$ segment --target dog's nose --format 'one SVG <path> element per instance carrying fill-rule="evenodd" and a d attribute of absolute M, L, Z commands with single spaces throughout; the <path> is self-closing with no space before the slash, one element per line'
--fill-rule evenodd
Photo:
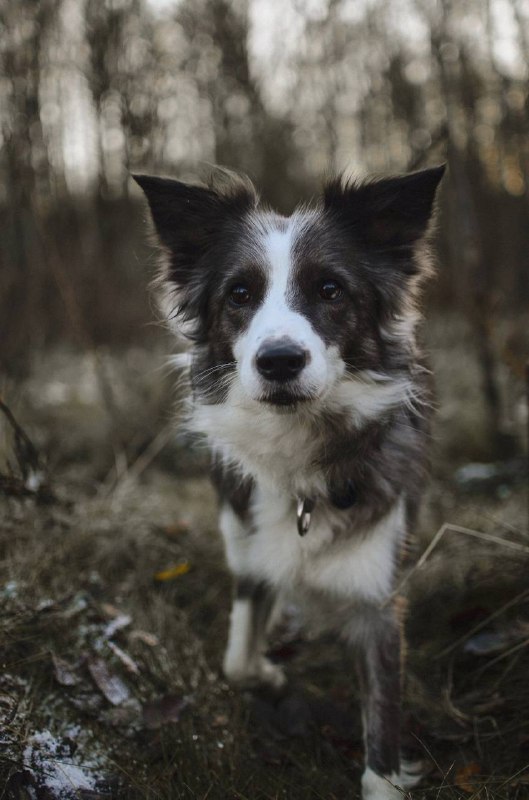
<path fill-rule="evenodd" d="M 297 377 L 307 363 L 307 353 L 303 348 L 291 341 L 275 341 L 277 342 L 264 343 L 256 354 L 256 364 L 258 372 L 264 377 L 270 380 L 281 382 L 287 381 Z"/>

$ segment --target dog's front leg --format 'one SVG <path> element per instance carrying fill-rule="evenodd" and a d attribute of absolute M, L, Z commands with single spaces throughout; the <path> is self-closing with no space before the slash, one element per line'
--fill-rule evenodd
<path fill-rule="evenodd" d="M 399 779 L 400 765 L 401 670 L 401 633 L 399 624 L 392 609 L 381 611 L 370 609 L 362 615 L 356 632 L 355 641 L 362 700 L 366 766 L 362 778 L 362 800 L 402 800 L 402 794 L 393 784 L 402 785 Z"/>
<path fill-rule="evenodd" d="M 231 613 L 228 643 L 224 660 L 224 674 L 231 681 L 249 688 L 265 684 L 278 690 L 285 682 L 285 677 L 280 667 L 269 661 L 265 656 L 267 631 L 275 603 L 275 592 L 263 582 L 259 582 L 247 577 L 237 577 L 236 581 L 235 596 Z"/>

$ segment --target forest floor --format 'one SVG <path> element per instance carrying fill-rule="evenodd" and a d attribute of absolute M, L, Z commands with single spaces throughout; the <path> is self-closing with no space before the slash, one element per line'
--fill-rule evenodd
<path fill-rule="evenodd" d="M 0 496 L 0 799 L 130 798 L 210 800 L 337 799 L 358 797 L 362 750 L 357 691 L 349 659 L 336 642 L 308 637 L 299 627 L 292 608 L 271 643 L 271 656 L 285 665 L 291 685 L 281 698 L 235 692 L 220 672 L 232 590 L 216 528 L 216 501 L 204 471 L 206 455 L 173 434 L 171 384 L 160 355 L 132 349 L 122 354 L 81 355 L 62 351 L 39 357 L 25 381 L 4 384 L 2 396 L 47 461 L 50 491 L 35 497 Z M 529 612 L 527 490 L 513 465 L 468 469 L 468 462 L 488 461 L 478 366 L 468 352 L 468 335 L 460 326 L 443 324 L 430 335 L 440 403 L 434 438 L 434 474 L 412 553 L 416 560 L 443 526 L 449 526 L 430 555 L 402 584 L 407 603 L 408 662 L 404 704 L 410 740 L 430 771 L 413 800 L 528 799 L 529 793 Z M 501 382 L 509 407 L 504 411 L 521 446 L 524 406 L 522 381 L 506 377 Z M 12 453 L 13 440 L 6 422 L 2 453 Z"/>

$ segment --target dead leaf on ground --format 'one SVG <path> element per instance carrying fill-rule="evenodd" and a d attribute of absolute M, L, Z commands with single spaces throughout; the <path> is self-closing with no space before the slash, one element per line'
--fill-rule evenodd
<path fill-rule="evenodd" d="M 129 654 L 124 651 L 124 650 L 114 643 L 109 641 L 108 644 L 109 647 L 114 654 L 121 662 L 123 664 L 127 671 L 135 675 L 139 675 L 140 671 L 138 665 L 134 661 Z"/>
<path fill-rule="evenodd" d="M 107 617 L 111 619 L 120 616 L 123 612 L 118 608 L 112 604 L 107 602 L 103 602 L 100 606 L 102 613 Z"/>
<path fill-rule="evenodd" d="M 172 524 L 162 527 L 161 530 L 164 534 L 170 538 L 176 538 L 181 535 L 189 532 L 190 526 L 188 522 L 184 520 L 179 520 Z"/>
<path fill-rule="evenodd" d="M 93 680 L 100 691 L 111 704 L 117 706 L 121 704 L 131 696 L 128 688 L 118 675 L 111 673 L 107 665 L 103 659 L 99 658 L 95 658 L 88 661 L 88 669 Z"/>
<path fill-rule="evenodd" d="M 78 684 L 80 679 L 75 673 L 74 669 L 67 661 L 52 653 L 51 657 L 53 666 L 54 676 L 58 683 L 63 686 L 73 686 Z"/>
<path fill-rule="evenodd" d="M 132 621 L 132 617 L 128 614 L 120 613 L 109 622 L 105 629 L 104 634 L 105 638 L 110 639 L 119 631 L 130 625 Z"/>
<path fill-rule="evenodd" d="M 476 781 L 476 777 L 482 774 L 482 767 L 476 762 L 471 762 L 457 770 L 455 777 L 455 783 L 457 787 L 470 794 L 476 791 L 479 786 L 479 781 Z"/>
<path fill-rule="evenodd" d="M 185 574 L 190 570 L 190 566 L 189 562 L 185 561 L 161 571 L 155 573 L 154 578 L 156 581 L 163 582 L 168 581 L 181 576 Z"/>
<path fill-rule="evenodd" d="M 478 656 L 490 655 L 502 652 L 512 645 L 528 637 L 529 633 L 528 625 L 517 621 L 515 623 L 496 630 L 481 631 L 467 640 L 463 648 L 463 652 Z"/>
<path fill-rule="evenodd" d="M 154 647 L 159 646 L 160 642 L 157 636 L 149 632 L 138 629 L 131 631 L 129 637 L 129 641 L 137 640 L 141 641 L 150 647 Z"/>

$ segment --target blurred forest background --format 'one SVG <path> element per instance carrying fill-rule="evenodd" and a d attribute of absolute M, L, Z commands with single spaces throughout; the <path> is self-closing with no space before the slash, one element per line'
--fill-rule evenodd
<path fill-rule="evenodd" d="M 349 798 L 363 766 L 356 690 L 334 644 L 305 642 L 292 619 L 274 642 L 275 656 L 304 688 L 272 708 L 262 701 L 251 707 L 220 676 L 231 588 L 215 529 L 215 499 L 205 477 L 206 455 L 175 435 L 175 378 L 165 366 L 173 345 L 157 318 L 149 292 L 157 257 L 147 242 L 146 207 L 129 173 L 150 172 L 195 180 L 213 163 L 248 172 L 267 201 L 286 214 L 299 202 L 316 198 L 325 175 L 342 170 L 358 175 L 401 172 L 447 161 L 437 232 L 438 276 L 428 289 L 425 339 L 437 385 L 433 476 L 412 553 L 429 552 L 402 590 L 410 604 L 407 706 L 420 756 L 431 760 L 431 774 L 418 798 L 524 800 L 529 782 L 529 621 L 525 369 L 529 348 L 529 0 L 7 0 L 0 1 L 0 701 L 0 798 L 60 800 L 83 797 L 334 800 Z"/>
<path fill-rule="evenodd" d="M 148 281 L 143 220 L 146 214 L 129 176 L 135 169 L 195 178 L 203 162 L 218 163 L 247 172 L 261 189 L 263 198 L 287 213 L 297 201 L 316 195 L 324 175 L 344 168 L 357 174 L 397 172 L 447 160 L 451 168 L 443 189 L 439 250 L 442 266 L 431 297 L 434 307 L 461 311 L 469 322 L 479 356 L 493 445 L 504 444 L 496 366 L 495 322 L 527 308 L 529 301 L 529 126 L 527 78 L 529 59 L 529 5 L 526 0 L 313 0 L 276 3 L 267 0 L 99 0 L 4 0 L 0 9 L 0 365 L 10 374 L 24 373 L 31 352 L 58 342 L 93 348 L 156 338 L 145 290 Z M 502 332 L 499 357 L 520 377 L 523 370 L 519 329 L 513 324 Z"/>

